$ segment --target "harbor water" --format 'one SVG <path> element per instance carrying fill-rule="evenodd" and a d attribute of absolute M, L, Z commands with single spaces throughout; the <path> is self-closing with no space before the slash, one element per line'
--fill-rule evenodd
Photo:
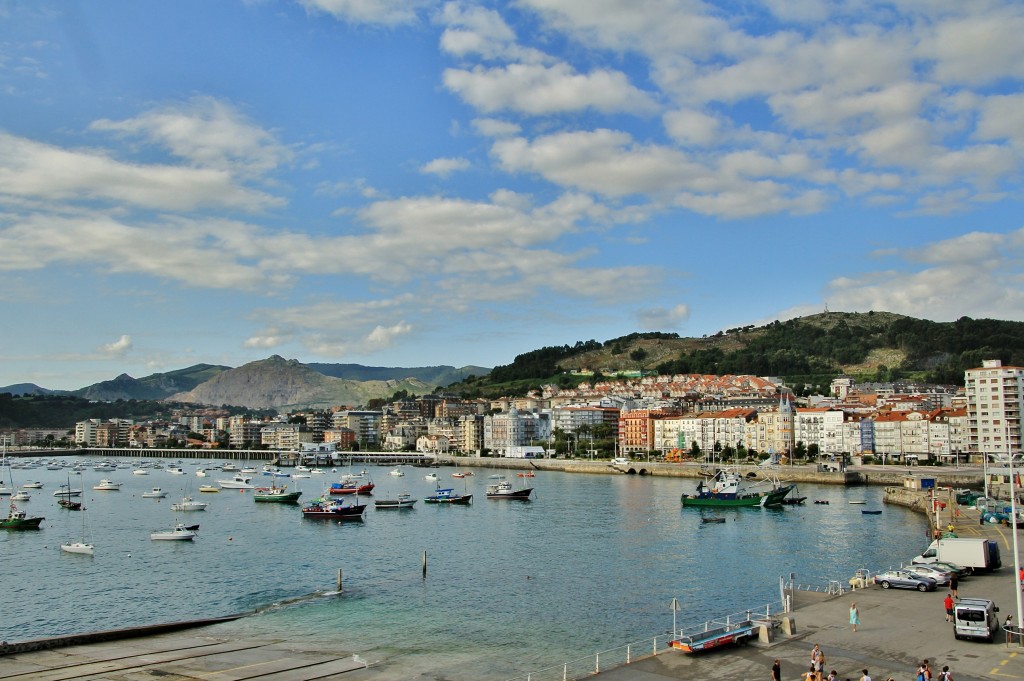
<path fill-rule="evenodd" d="M 12 470 L 15 487 L 36 479 L 45 485 L 18 507 L 46 518 L 40 531 L 0 532 L 5 589 L 0 610 L 0 639 L 10 641 L 256 611 L 260 614 L 213 628 L 241 636 L 306 640 L 333 651 L 350 651 L 397 678 L 506 679 L 604 649 L 671 631 L 671 599 L 679 599 L 679 627 L 779 601 L 779 578 L 795 573 L 798 584 L 819 584 L 848 579 L 857 568 L 882 569 L 907 561 L 926 544 L 927 519 L 901 507 L 883 506 L 881 487 L 800 486 L 807 503 L 775 510 L 749 509 L 715 510 L 725 523 L 701 523 L 705 510 L 680 507 L 679 494 L 692 491 L 694 480 L 541 472 L 535 478 L 517 479 L 516 472 L 476 468 L 472 477 L 452 479 L 453 468 L 434 469 L 441 485 L 475 494 L 471 506 L 427 505 L 421 500 L 438 484 L 425 479 L 426 469 L 405 467 L 405 477 L 389 477 L 389 468 L 370 467 L 377 497 L 407 491 L 420 500 L 412 510 L 374 510 L 370 496 L 364 521 L 333 522 L 304 519 L 296 506 L 255 503 L 251 491 L 229 490 L 200 495 L 199 486 L 232 476 L 215 470 L 202 479 L 194 475 L 201 463 L 183 463 L 185 476 L 154 470 L 142 477 L 125 470 L 71 476 L 71 485 L 83 488 L 84 512 L 61 510 L 51 493 L 68 480 L 68 471 Z M 532 501 L 486 500 L 483 489 L 492 473 L 535 488 Z M 195 542 L 151 542 L 149 532 L 172 527 L 176 521 L 201 525 Z M 274 479 L 302 490 L 304 501 L 317 496 L 345 470 L 305 479 Z M 187 494 L 210 504 L 205 512 L 175 513 L 170 505 Z M 96 545 L 94 557 L 61 553 L 59 544 L 80 539 Z M 120 491 L 92 491 L 101 477 L 124 483 Z M 169 492 L 162 500 L 141 497 L 154 486 Z M 335 594 L 338 571 L 343 570 L 343 592 Z M 272 479 L 256 474 L 253 483 L 269 485 Z M 883 510 L 879 515 L 863 515 L 860 510 Z"/>

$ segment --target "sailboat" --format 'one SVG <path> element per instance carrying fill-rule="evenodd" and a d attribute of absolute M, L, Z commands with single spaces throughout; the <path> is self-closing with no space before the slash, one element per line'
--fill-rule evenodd
<path fill-rule="evenodd" d="M 86 543 L 86 530 L 85 523 L 86 517 L 84 511 L 82 514 L 82 536 L 81 541 L 60 544 L 60 549 L 62 552 L 87 555 L 92 556 L 94 553 L 94 546 L 90 543 Z"/>
<path fill-rule="evenodd" d="M 38 529 L 44 517 L 29 517 L 26 512 L 19 510 L 12 499 L 10 503 L 8 516 L 5 518 L 0 518 L 0 528 L 17 530 L 28 529 Z M 7 466 L 8 472 L 10 478 L 11 488 L 14 488 L 13 476 L 11 473 L 11 467 Z M 6 461 L 6 439 L 3 448 L 3 457 Z"/>

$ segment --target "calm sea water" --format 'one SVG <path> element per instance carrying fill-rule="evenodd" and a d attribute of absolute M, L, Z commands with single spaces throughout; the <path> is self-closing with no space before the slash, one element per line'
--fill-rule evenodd
<path fill-rule="evenodd" d="M 387 467 L 369 468 L 380 497 L 407 490 L 421 500 L 413 510 L 374 511 L 371 501 L 363 522 L 335 523 L 303 519 L 297 507 L 254 503 L 251 492 L 224 490 L 216 494 L 198 494 L 198 487 L 230 474 L 195 477 L 196 466 L 184 463 L 185 477 L 157 470 L 139 477 L 127 470 L 71 476 L 74 487 L 84 487 L 85 513 L 61 510 L 52 494 L 68 473 L 41 469 L 12 471 L 15 486 L 37 479 L 46 485 L 20 507 L 47 518 L 39 532 L 0 532 L 0 559 L 7 588 L 0 602 L 0 639 L 9 641 L 259 610 L 261 614 L 203 631 L 259 637 L 304 639 L 334 651 L 350 651 L 407 679 L 412 669 L 423 679 L 504 678 L 672 630 L 671 599 L 680 599 L 680 626 L 778 601 L 778 578 L 794 572 L 799 583 L 818 584 L 848 579 L 856 568 L 880 569 L 908 560 L 926 541 L 926 520 L 918 514 L 887 505 L 880 516 L 862 516 L 860 509 L 883 509 L 880 487 L 800 486 L 808 504 L 779 510 L 742 509 L 720 512 L 729 519 L 725 524 L 701 524 L 701 510 L 680 508 L 679 493 L 692 491 L 695 481 L 620 475 L 586 475 L 544 472 L 530 481 L 536 492 L 532 502 L 486 500 L 483 494 L 489 468 L 464 481 L 450 478 L 451 468 L 436 469 L 444 485 L 476 494 L 469 507 L 424 505 L 421 498 L 434 488 L 422 469 L 406 468 L 405 478 L 389 477 Z M 177 519 L 201 526 L 195 542 L 153 542 L 149 532 L 170 528 Z M 187 492 L 211 505 L 205 512 L 175 514 L 170 506 Z M 80 539 L 83 534 L 96 545 L 95 557 L 62 554 L 58 544 Z M 309 500 L 341 473 L 287 482 L 300 487 Z M 125 483 L 120 492 L 92 491 L 101 476 Z M 165 500 L 144 499 L 140 495 L 156 485 L 170 493 Z M 334 595 L 338 568 L 344 571 L 344 593 Z M 428 577 L 422 578 L 422 552 L 427 551 Z M 867 500 L 867 506 L 849 506 L 851 500 Z"/>

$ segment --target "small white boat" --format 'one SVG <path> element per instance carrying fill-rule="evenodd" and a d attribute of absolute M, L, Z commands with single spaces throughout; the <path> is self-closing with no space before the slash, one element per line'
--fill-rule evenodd
<path fill-rule="evenodd" d="M 402 477 L 405 475 L 403 471 L 399 468 L 395 468 L 389 472 L 389 475 L 396 477 Z"/>
<path fill-rule="evenodd" d="M 76 489 L 70 488 L 66 485 L 61 485 L 59 489 L 53 493 L 53 497 L 77 497 L 82 495 L 82 489 Z"/>
<path fill-rule="evenodd" d="M 186 529 L 184 524 L 178 523 L 171 531 L 165 531 L 155 532 L 150 535 L 151 540 L 192 540 L 198 535 L 194 531 Z"/>
<path fill-rule="evenodd" d="M 206 470 L 201 468 L 196 470 L 196 475 L 199 477 L 205 477 L 208 475 Z"/>
<path fill-rule="evenodd" d="M 60 550 L 67 553 L 83 554 L 92 556 L 94 553 L 94 545 L 82 542 L 74 542 L 67 544 L 60 544 Z"/>
<path fill-rule="evenodd" d="M 224 472 L 238 472 L 239 468 L 234 464 L 229 462 L 221 465 L 221 470 Z"/>
<path fill-rule="evenodd" d="M 430 481 L 436 481 L 438 480 L 438 476 L 433 473 L 429 473 L 425 475 L 425 480 Z"/>
<path fill-rule="evenodd" d="M 19 490 L 11 496 L 11 501 L 26 501 L 30 500 L 31 496 L 28 492 L 23 490 Z"/>
<path fill-rule="evenodd" d="M 4 486 L 5 485 L 0 485 L 0 496 L 9 496 L 13 494 L 15 490 L 13 488 Z"/>
<path fill-rule="evenodd" d="M 204 511 L 208 504 L 203 502 L 194 501 L 192 497 L 185 496 L 181 502 L 173 503 L 171 509 L 178 512 L 183 512 Z"/>
<path fill-rule="evenodd" d="M 134 469 L 133 472 L 134 475 L 147 475 L 149 474 L 147 470 L 145 469 L 140 468 L 138 469 Z"/>
<path fill-rule="evenodd" d="M 184 475 L 183 469 L 179 466 L 168 466 L 165 470 L 169 473 L 175 475 Z"/>
<path fill-rule="evenodd" d="M 120 483 L 105 479 L 102 479 L 98 484 L 93 487 L 94 490 L 105 491 L 119 491 L 121 487 L 121 483 Z"/>
<path fill-rule="evenodd" d="M 167 496 L 167 492 L 163 491 L 158 487 L 153 487 L 149 492 L 144 492 L 141 496 L 144 498 L 164 498 Z"/>
<path fill-rule="evenodd" d="M 239 474 L 228 480 L 217 480 L 219 486 L 224 489 L 254 489 L 255 486 L 251 483 L 252 478 L 246 475 Z"/>
<path fill-rule="evenodd" d="M 252 475 L 257 473 L 256 468 L 251 466 L 247 466 L 242 468 L 239 472 L 244 475 Z"/>
<path fill-rule="evenodd" d="M 34 481 L 36 482 L 29 482 L 22 485 L 23 488 L 28 489 L 40 489 L 44 486 L 42 482 Z"/>

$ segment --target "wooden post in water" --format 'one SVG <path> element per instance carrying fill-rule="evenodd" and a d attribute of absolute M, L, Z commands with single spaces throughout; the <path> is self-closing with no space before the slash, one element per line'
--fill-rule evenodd
<path fill-rule="evenodd" d="M 337 571 L 337 590 L 340 594 L 343 590 L 343 572 L 340 567 Z"/>
<path fill-rule="evenodd" d="M 424 550 L 422 560 L 422 577 L 425 579 L 427 575 L 427 552 L 428 551 Z"/>

